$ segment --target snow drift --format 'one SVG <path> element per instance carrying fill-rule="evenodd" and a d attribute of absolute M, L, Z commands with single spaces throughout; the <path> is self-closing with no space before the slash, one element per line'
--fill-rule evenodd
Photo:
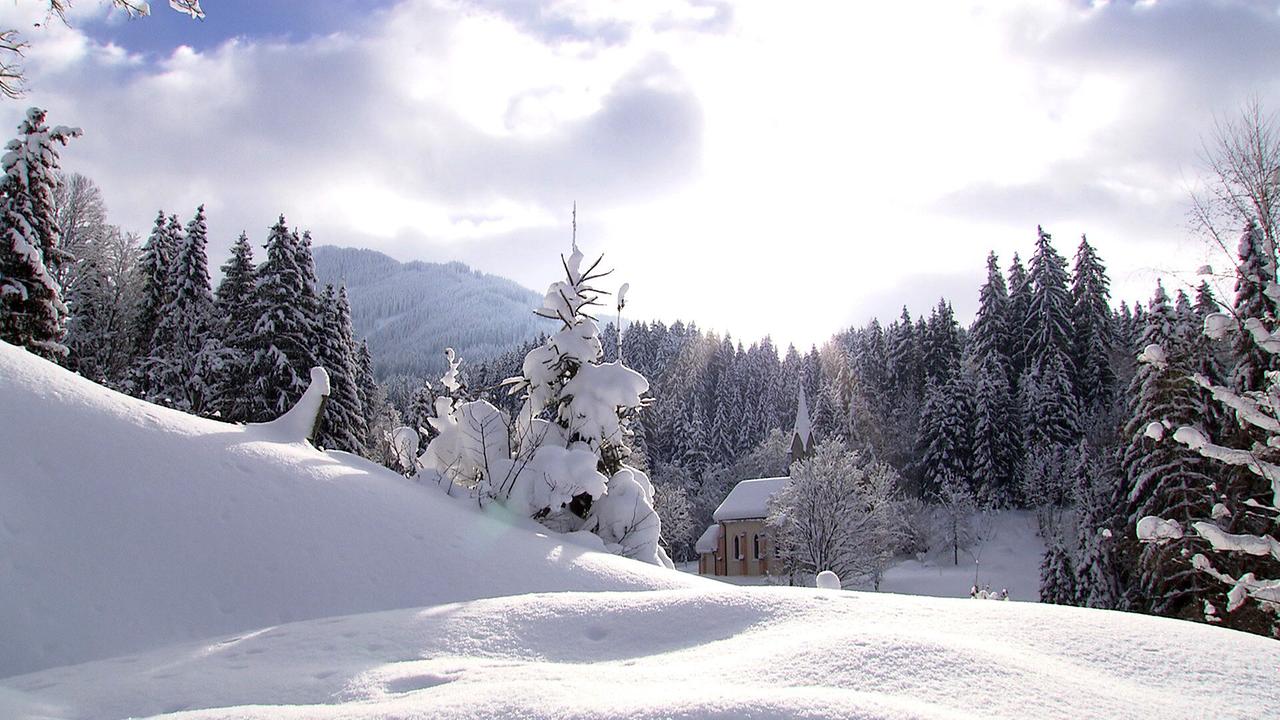
<path fill-rule="evenodd" d="M 528 595 L 299 623 L 0 681 L 0 715 L 77 719 L 176 714 L 184 720 L 302 718 L 842 718 L 1230 718 L 1263 717 L 1280 704 L 1275 678 L 1280 642 L 1175 620 L 1058 606 L 784 588 L 743 588 L 724 593 L 701 590 Z"/>
<path fill-rule="evenodd" d="M 576 546 L 489 516 L 355 456 L 320 452 L 303 443 L 282 442 L 277 427 L 229 425 L 169 410 L 108 390 L 0 341 L 0 677 L 290 621 L 537 591 L 683 588 L 708 582 Z"/>

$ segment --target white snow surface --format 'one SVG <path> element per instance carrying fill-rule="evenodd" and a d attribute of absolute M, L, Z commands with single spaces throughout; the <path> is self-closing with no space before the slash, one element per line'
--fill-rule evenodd
<path fill-rule="evenodd" d="M 0 675 L 22 672 L 0 680 L 0 718 L 349 719 L 432 718 L 1141 718 L 1262 717 L 1280 704 L 1280 642 L 1207 625 L 1081 608 L 796 588 L 741 588 L 707 581 L 536 535 L 357 458 L 263 437 L 261 429 L 200 420 L 112 393 L 0 342 L 0 627 Z"/>
<path fill-rule="evenodd" d="M 717 521 L 763 518 L 768 514 L 767 504 L 769 499 L 791 481 L 789 477 L 777 477 L 740 481 L 731 491 L 713 513 L 713 519 Z"/>
<path fill-rule="evenodd" d="M 1274 672 L 1280 664 L 1280 642 L 1184 621 L 1067 607 L 790 588 L 737 588 L 717 584 L 717 590 L 694 589 L 629 593 L 564 593 L 517 596 L 288 624 L 0 681 L 0 714 L 5 717 L 108 718 L 155 715 L 177 719 L 382 718 L 1147 718 L 1261 717 L 1280 702 Z"/>
<path fill-rule="evenodd" d="M 115 393 L 0 341 L 0 628 L 0 677 L 297 620 L 539 591 L 685 588 L 711 582 L 586 549 L 547 532 L 517 518 L 505 521 L 358 457 L 338 452 L 321 453 L 303 442 L 283 442 L 279 425 L 239 426 L 197 418 Z"/>
<path fill-rule="evenodd" d="M 708 526 L 706 529 L 699 537 L 695 544 L 695 551 L 700 554 L 711 553 L 715 552 L 718 548 L 721 527 L 718 523 Z"/>

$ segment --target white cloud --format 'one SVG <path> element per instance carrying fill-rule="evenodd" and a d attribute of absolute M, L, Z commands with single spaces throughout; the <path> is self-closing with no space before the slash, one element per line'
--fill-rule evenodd
<path fill-rule="evenodd" d="M 460 259 L 538 288 L 553 278 L 556 251 L 567 243 L 569 206 L 578 201 L 583 245 L 606 255 L 632 287 L 634 316 L 685 317 L 748 339 L 771 332 L 780 342 L 819 342 L 843 325 L 909 302 L 922 313 L 946 290 L 962 316 L 973 306 L 987 251 L 1029 254 L 1038 222 L 1054 233 L 1065 255 L 1086 231 L 1110 265 L 1118 297 L 1146 297 L 1155 270 L 1198 266 L 1203 255 L 1181 225 L 1183 186 L 1194 168 L 1198 139 L 1216 112 L 1229 112 L 1246 90 L 1275 98 L 1280 64 L 1262 42 L 1235 49 L 1232 37 L 1265 37 L 1280 21 L 1236 4 L 1173 2 L 1137 9 L 1128 4 L 1010 6 L 942 1 L 931 6 L 829 2 L 654 2 L 457 3 L 413 0 L 379 13 L 344 32 L 293 43 L 242 39 L 202 53 L 183 47 L 156 61 L 95 44 L 70 28 L 54 28 L 30 61 L 34 102 L 49 107 L 53 122 L 82 125 L 87 134 L 64 153 L 65 166 L 94 177 L 104 188 L 116 221 L 145 232 L 157 207 L 187 215 L 202 201 L 208 205 L 215 263 L 242 228 L 259 240 L 279 212 L 312 231 L 318 243 L 361 244 L 407 259 Z M 0 108 L 0 121 L 15 125 L 21 107 Z"/>

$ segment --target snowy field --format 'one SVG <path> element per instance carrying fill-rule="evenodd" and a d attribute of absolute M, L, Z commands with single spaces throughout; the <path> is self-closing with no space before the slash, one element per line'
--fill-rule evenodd
<path fill-rule="evenodd" d="M 494 517 L 349 455 L 319 453 L 266 427 L 235 427 L 196 419 L 115 394 L 0 342 L 0 612 L 0 718 L 395 718 L 800 717 L 951 718 L 958 717 L 1257 718 L 1280 706 L 1280 642 L 1202 625 L 1080 608 L 808 589 L 735 587 L 599 553 L 536 532 L 516 519 Z"/>

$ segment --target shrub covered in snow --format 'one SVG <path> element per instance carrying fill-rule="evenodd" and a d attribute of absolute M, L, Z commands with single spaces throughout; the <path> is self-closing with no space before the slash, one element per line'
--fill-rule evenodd
<path fill-rule="evenodd" d="M 450 493 L 473 496 L 482 503 L 495 502 L 559 532 L 589 531 L 600 537 L 610 551 L 656 564 L 672 565 L 658 543 L 662 523 L 654 509 L 654 489 L 645 473 L 627 464 L 628 421 L 641 409 L 649 381 L 619 361 L 604 363 L 599 327 L 589 311 L 604 293 L 591 285 L 609 273 L 599 270 L 600 259 L 583 270 L 583 255 L 575 244 L 569 258 L 561 257 L 566 278 L 550 285 L 537 314 L 560 321 L 561 328 L 525 356 L 520 375 L 503 383 L 524 400 L 512 418 L 485 400 L 458 400 L 458 358 L 451 356 L 442 384 L 453 396 L 436 399 L 436 416 L 428 420 L 436 434 L 420 457 L 423 468 L 437 476 Z"/>

